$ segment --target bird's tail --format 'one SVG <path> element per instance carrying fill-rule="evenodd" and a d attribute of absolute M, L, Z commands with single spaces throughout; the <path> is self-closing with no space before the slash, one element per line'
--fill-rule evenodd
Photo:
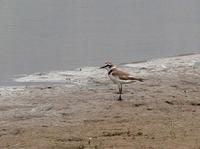
<path fill-rule="evenodd" d="M 137 78 L 135 79 L 141 82 L 144 82 L 144 79 L 140 78 Z"/>
<path fill-rule="evenodd" d="M 141 81 L 139 82 L 144 82 L 144 79 L 140 78 L 136 78 L 131 76 L 130 78 L 129 76 L 129 79 L 134 80 Z"/>

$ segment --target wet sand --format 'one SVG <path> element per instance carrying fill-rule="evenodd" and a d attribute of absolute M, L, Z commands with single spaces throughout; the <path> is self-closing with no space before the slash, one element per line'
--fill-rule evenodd
<path fill-rule="evenodd" d="M 194 65 L 175 65 L 169 69 L 160 70 L 148 73 L 148 75 L 142 75 L 146 80 L 142 83 L 138 82 L 124 86 L 123 101 L 117 101 L 118 96 L 116 86 L 112 84 L 108 78 L 103 77 L 103 81 L 96 82 L 92 85 L 78 86 L 70 88 L 66 85 L 42 85 L 23 87 L 13 87 L 1 88 L 0 93 L 0 148 L 5 149 L 99 149 L 176 149 L 196 149 L 200 148 L 200 71 L 199 61 Z M 181 62 L 188 58 L 194 58 L 189 56 L 182 56 L 178 58 Z M 133 67 L 128 69 L 133 70 Z"/>

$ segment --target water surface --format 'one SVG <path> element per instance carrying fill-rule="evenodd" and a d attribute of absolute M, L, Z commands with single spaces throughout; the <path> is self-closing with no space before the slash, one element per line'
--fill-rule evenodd
<path fill-rule="evenodd" d="M 183 53 L 200 52 L 200 1 L 196 0 L 132 0 L 42 0 L 38 1 L 32 0 L 1 0 L 0 5 L 0 84 L 8 84 L 7 80 L 14 75 L 18 74 L 38 72 L 47 72 L 53 70 L 66 70 L 86 66 L 93 66 L 100 65 L 106 61 L 111 61 L 117 63 L 129 62 L 139 60 L 170 56 Z"/>

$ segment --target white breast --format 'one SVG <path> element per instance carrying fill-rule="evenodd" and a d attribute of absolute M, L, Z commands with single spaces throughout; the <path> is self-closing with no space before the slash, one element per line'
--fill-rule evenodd
<path fill-rule="evenodd" d="M 118 76 L 114 76 L 111 74 L 110 73 L 109 77 L 113 82 L 113 83 L 117 84 L 121 83 L 119 84 L 126 84 L 134 82 L 133 80 L 121 80 Z"/>

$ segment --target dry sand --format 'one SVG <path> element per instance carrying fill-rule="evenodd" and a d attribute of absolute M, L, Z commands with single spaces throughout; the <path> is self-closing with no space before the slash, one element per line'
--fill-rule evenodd
<path fill-rule="evenodd" d="M 1 88 L 0 93 L 0 149 L 200 149 L 200 70 L 197 63 L 195 67 L 189 66 L 173 67 L 173 69 L 179 71 L 162 71 L 162 73 L 150 73 L 144 76 L 146 81 L 142 83 L 139 82 L 124 86 L 123 101 L 117 101 L 118 96 L 115 84 L 107 85 L 111 82 L 107 79 L 102 83 L 97 83 L 93 85 L 71 88 L 64 85 L 55 85 L 47 86 L 43 85 L 24 87 L 13 87 Z M 187 56 L 179 58 L 184 60 Z"/>

